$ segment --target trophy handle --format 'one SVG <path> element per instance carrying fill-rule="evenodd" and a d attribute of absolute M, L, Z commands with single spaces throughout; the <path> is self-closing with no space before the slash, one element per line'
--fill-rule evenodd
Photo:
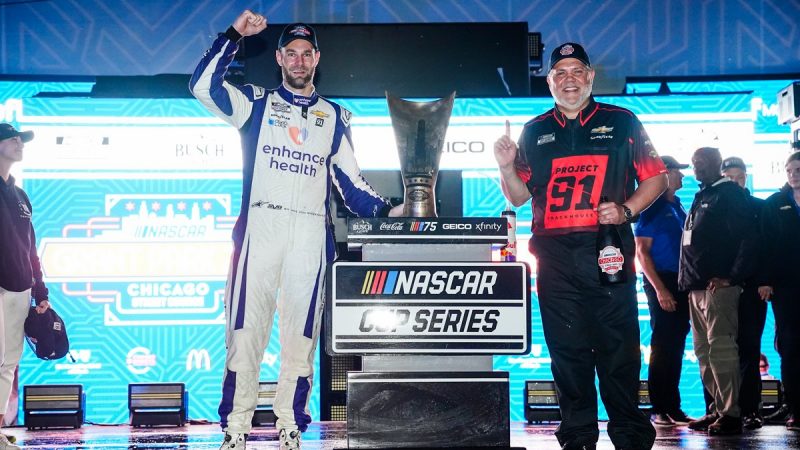
<path fill-rule="evenodd" d="M 404 215 L 408 217 L 436 217 L 435 186 L 439 169 L 439 164 L 456 92 L 452 92 L 449 96 L 430 102 L 417 102 L 407 101 L 386 92 L 387 101 L 398 150 L 404 187 Z"/>

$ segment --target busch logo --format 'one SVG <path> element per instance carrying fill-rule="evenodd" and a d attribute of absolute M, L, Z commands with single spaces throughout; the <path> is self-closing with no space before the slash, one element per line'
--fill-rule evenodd
<path fill-rule="evenodd" d="M 403 229 L 403 223 L 399 222 L 394 222 L 396 223 L 381 223 L 379 229 L 382 231 L 402 231 Z"/>
<path fill-rule="evenodd" d="M 353 233 L 366 233 L 372 231 L 372 227 L 371 224 L 365 221 L 356 221 L 358 222 L 353 222 L 351 228 Z"/>
<path fill-rule="evenodd" d="M 599 253 L 598 260 L 598 264 L 602 272 L 613 275 L 622 270 L 624 263 L 624 257 L 620 249 L 612 246 L 605 246 Z"/>

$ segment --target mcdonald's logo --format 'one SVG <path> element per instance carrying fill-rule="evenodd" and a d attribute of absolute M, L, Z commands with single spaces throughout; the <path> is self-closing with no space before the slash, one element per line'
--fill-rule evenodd
<path fill-rule="evenodd" d="M 205 349 L 191 349 L 188 354 L 186 360 L 186 370 L 189 371 L 197 369 L 201 369 L 210 370 L 210 357 L 208 351 Z"/>

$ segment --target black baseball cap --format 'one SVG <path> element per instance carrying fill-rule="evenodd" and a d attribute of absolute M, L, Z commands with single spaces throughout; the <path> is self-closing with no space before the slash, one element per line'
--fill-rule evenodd
<path fill-rule="evenodd" d="M 562 44 L 555 48 L 551 54 L 549 68 L 551 71 L 555 64 L 564 59 L 571 58 L 577 59 L 587 66 L 591 67 L 590 61 L 588 55 L 583 47 L 579 44 L 571 42 L 567 42 Z"/>
<path fill-rule="evenodd" d="M 28 142 L 32 140 L 34 136 L 33 131 L 26 131 L 22 132 L 15 129 L 11 124 L 5 123 L 0 123 L 0 140 L 3 140 L 14 137 L 19 136 L 24 143 Z"/>
<path fill-rule="evenodd" d="M 316 33 L 312 27 L 303 23 L 295 23 L 286 26 L 280 36 L 277 47 L 282 48 L 289 44 L 292 40 L 299 39 L 305 40 L 312 44 L 312 45 L 315 50 L 319 50 L 316 37 Z"/>
<path fill-rule="evenodd" d="M 722 172 L 728 169 L 733 168 L 738 168 L 746 172 L 746 165 L 742 159 L 738 157 L 730 157 L 723 160 L 721 164 L 720 171 Z"/>
<path fill-rule="evenodd" d="M 682 164 L 678 162 L 675 158 L 667 155 L 662 155 L 661 159 L 667 169 L 687 169 L 689 166 L 689 164 Z"/>

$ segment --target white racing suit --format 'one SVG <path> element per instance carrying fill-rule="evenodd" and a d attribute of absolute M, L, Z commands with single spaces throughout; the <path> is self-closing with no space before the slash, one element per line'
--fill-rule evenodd
<path fill-rule="evenodd" d="M 227 356 L 219 411 L 222 429 L 230 433 L 248 433 L 257 401 L 260 364 L 270 336 L 276 305 L 278 309 L 281 365 L 274 407 L 280 428 L 305 430 L 311 419 L 308 408 L 313 371 L 313 360 L 321 323 L 326 265 L 336 254 L 329 209 L 331 182 L 337 186 L 350 210 L 362 217 L 386 216 L 390 207 L 364 180 L 354 158 L 349 127 L 350 112 L 314 93 L 309 97 L 297 96 L 283 86 L 271 91 L 252 85 L 238 86 L 225 82 L 224 77 L 238 47 L 229 34 L 218 37 L 195 70 L 190 83 L 191 92 L 208 110 L 239 129 L 243 154 L 243 187 L 241 211 L 233 231 L 234 248 L 225 295 Z"/>

